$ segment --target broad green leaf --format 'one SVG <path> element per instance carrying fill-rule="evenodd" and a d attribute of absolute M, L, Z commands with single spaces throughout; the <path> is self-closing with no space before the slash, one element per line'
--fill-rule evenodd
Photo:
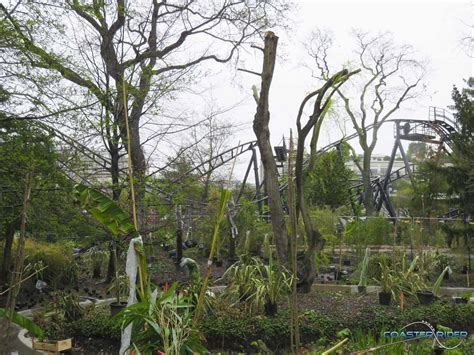
<path fill-rule="evenodd" d="M 12 321 L 19 326 L 27 330 L 33 335 L 37 337 L 44 337 L 44 331 L 35 323 L 31 320 L 16 312 L 13 312 L 13 316 Z M 4 308 L 0 308 L 0 317 L 7 317 L 7 312 Z"/>
<path fill-rule="evenodd" d="M 138 235 L 130 216 L 113 201 L 107 196 L 96 190 L 81 184 L 77 184 L 74 188 L 74 193 L 81 206 L 85 209 L 99 222 L 105 225 L 111 232 L 115 237 L 120 233 L 127 234 Z"/>

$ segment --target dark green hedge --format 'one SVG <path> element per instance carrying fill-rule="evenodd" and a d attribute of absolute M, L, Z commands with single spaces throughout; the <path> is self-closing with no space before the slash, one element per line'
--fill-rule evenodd
<path fill-rule="evenodd" d="M 466 304 L 441 303 L 425 306 L 420 306 L 400 312 L 396 308 L 371 305 L 361 311 L 356 317 L 349 320 L 343 317 L 329 317 L 314 310 L 304 312 L 300 318 L 300 331 L 302 343 L 306 344 L 317 341 L 321 338 L 334 339 L 338 331 L 345 328 L 349 328 L 354 332 L 358 330 L 378 334 L 383 330 L 397 329 L 411 322 L 425 320 L 434 326 L 441 325 L 458 330 L 474 331 L 474 306 Z M 274 317 L 266 317 L 262 315 L 254 316 L 246 316 L 243 312 L 238 314 L 234 311 L 226 315 L 225 310 L 221 310 L 200 322 L 200 329 L 207 341 L 207 347 L 211 349 L 242 350 L 252 350 L 252 342 L 262 340 L 267 346 L 273 350 L 288 348 L 290 339 L 290 316 L 288 310 L 282 310 Z"/>

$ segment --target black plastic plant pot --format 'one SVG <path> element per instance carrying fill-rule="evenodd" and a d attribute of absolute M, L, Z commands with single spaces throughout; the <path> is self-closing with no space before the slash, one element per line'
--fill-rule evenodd
<path fill-rule="evenodd" d="M 358 285 L 357 288 L 358 292 L 361 293 L 365 293 L 366 291 L 366 286 L 362 286 Z"/>
<path fill-rule="evenodd" d="M 429 291 L 417 291 L 416 294 L 420 304 L 425 305 L 433 303 L 435 299 L 433 292 Z"/>
<path fill-rule="evenodd" d="M 93 278 L 95 279 L 99 279 L 101 276 L 101 269 L 99 266 L 98 268 L 94 268 L 93 271 Z"/>
<path fill-rule="evenodd" d="M 222 267 L 223 265 L 223 261 L 221 260 L 214 260 L 213 263 L 216 267 Z"/>
<path fill-rule="evenodd" d="M 346 266 L 350 266 L 351 265 L 351 261 L 349 259 L 345 259 L 344 261 L 343 259 L 343 265 Z"/>
<path fill-rule="evenodd" d="M 122 311 L 127 306 L 127 302 L 122 302 L 116 303 L 118 302 L 112 302 L 110 305 L 110 309 L 111 315 L 112 317 L 116 315 Z"/>
<path fill-rule="evenodd" d="M 468 299 L 467 298 L 459 297 L 453 297 L 455 303 L 458 304 L 464 304 L 468 303 Z"/>
<path fill-rule="evenodd" d="M 277 303 L 266 302 L 264 305 L 265 315 L 269 316 L 273 316 L 277 314 L 278 308 L 278 307 Z"/>
<path fill-rule="evenodd" d="M 194 240 L 190 239 L 191 240 L 186 240 L 184 244 L 187 246 L 185 247 L 191 248 L 196 246 L 197 244 Z"/>
<path fill-rule="evenodd" d="M 390 292 L 379 292 L 378 294 L 379 300 L 379 304 L 382 305 L 389 306 L 391 302 L 392 293 Z"/>

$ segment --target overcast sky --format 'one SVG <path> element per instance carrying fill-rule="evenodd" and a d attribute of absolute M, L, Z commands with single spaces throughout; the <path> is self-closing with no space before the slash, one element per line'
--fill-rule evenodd
<path fill-rule="evenodd" d="M 445 108 L 451 104 L 451 92 L 453 85 L 463 87 L 463 80 L 472 75 L 472 61 L 461 44 L 461 38 L 472 35 L 469 26 L 472 22 L 473 6 L 467 1 L 417 1 L 413 0 L 383 1 L 347 1 L 337 0 L 325 1 L 321 0 L 305 1 L 299 0 L 299 8 L 292 16 L 292 30 L 289 34 L 277 29 L 275 31 L 280 38 L 278 51 L 280 55 L 275 70 L 270 99 L 271 123 L 271 137 L 273 145 L 279 144 L 283 135 L 288 138 L 290 128 L 295 129 L 295 117 L 301 100 L 309 90 L 317 88 L 317 82 L 311 78 L 311 71 L 302 65 L 308 58 L 305 46 L 312 30 L 318 27 L 334 31 L 336 51 L 347 52 L 347 58 L 336 58 L 341 64 L 350 59 L 354 44 L 350 36 L 350 31 L 355 28 L 375 32 L 392 31 L 398 44 L 411 44 L 418 53 L 420 59 L 428 59 L 425 94 L 408 104 L 391 118 L 427 119 L 429 105 Z M 248 74 L 230 70 L 232 75 L 220 74 L 202 85 L 211 87 L 210 95 L 218 107 L 228 107 L 243 100 L 243 104 L 225 115 L 224 119 L 245 123 L 233 138 L 233 145 L 255 139 L 251 124 L 255 110 L 255 104 L 251 96 L 251 85 L 259 85 L 258 77 Z M 380 138 L 374 154 L 389 154 L 393 144 L 393 126 L 388 122 L 380 133 Z M 241 66 L 251 70 L 261 71 L 261 52 L 251 49 L 247 55 L 242 56 Z M 341 138 L 342 134 L 334 123 L 327 121 L 321 134 L 321 146 Z M 347 125 L 347 134 L 352 133 L 351 126 Z M 354 140 L 356 150 L 361 151 Z M 232 69 L 227 66 L 222 72 Z"/>

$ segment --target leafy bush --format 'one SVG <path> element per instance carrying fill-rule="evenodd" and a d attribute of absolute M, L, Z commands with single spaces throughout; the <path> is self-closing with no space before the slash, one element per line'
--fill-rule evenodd
<path fill-rule="evenodd" d="M 245 257 L 231 266 L 222 277 L 229 282 L 229 287 L 226 288 L 225 294 L 236 301 L 243 301 L 249 304 L 250 310 L 255 310 L 265 306 L 273 307 L 273 310 L 265 309 L 271 314 L 276 311 L 277 305 L 277 301 L 283 296 L 289 293 L 291 289 L 292 277 L 286 269 L 275 264 L 270 252 L 270 256 L 268 265 L 264 263 L 257 257 Z"/>
<path fill-rule="evenodd" d="M 42 262 L 43 265 L 48 267 L 37 277 L 47 282 L 51 287 L 62 287 L 68 285 L 72 285 L 76 284 L 78 275 L 78 267 L 72 254 L 72 250 L 60 244 L 49 244 L 27 240 L 25 246 L 25 255 L 27 258 L 27 263 L 33 263 Z"/>
<path fill-rule="evenodd" d="M 126 328 L 129 324 L 133 323 L 131 343 L 133 348 L 143 353 L 149 353 L 154 352 L 158 349 L 162 349 L 166 354 L 205 352 L 206 350 L 202 345 L 193 321 L 193 307 L 188 298 L 175 292 L 177 284 L 175 283 L 166 291 L 155 290 L 156 299 L 151 293 L 150 289 L 147 295 L 141 299 L 138 303 L 127 306 L 116 318 L 121 324 L 122 328 Z"/>
<path fill-rule="evenodd" d="M 459 330 L 459 329 L 474 330 L 474 306 L 470 304 L 438 303 L 431 305 L 421 306 L 407 310 L 401 315 L 399 323 L 406 323 L 407 324 L 416 320 L 424 320 L 430 323 L 435 327 L 438 325 L 442 325 Z"/>
<path fill-rule="evenodd" d="M 355 220 L 349 223 L 346 227 L 345 235 L 348 243 L 364 246 L 378 244 L 392 244 L 393 241 L 390 235 L 393 229 L 393 225 L 385 218 L 381 217 L 374 217 L 364 220 Z"/>
<path fill-rule="evenodd" d="M 87 319 L 82 319 L 75 321 L 71 323 L 67 326 L 69 333 L 73 334 L 77 336 L 81 336 L 89 338 L 98 338 L 107 339 L 120 340 L 121 336 L 121 332 L 120 323 L 112 319 L 108 316 L 100 315 L 93 318 Z"/>
<path fill-rule="evenodd" d="M 65 305 L 60 302 L 57 309 L 52 311 L 48 309 L 34 314 L 33 318 L 45 331 L 45 338 L 55 340 L 81 336 L 89 338 L 98 338 L 119 340 L 121 336 L 121 332 L 120 323 L 110 317 L 108 308 L 93 305 L 87 306 L 82 310 L 76 319 L 69 321 L 65 318 L 66 309 L 64 309 Z"/>
<path fill-rule="evenodd" d="M 308 310 L 300 313 L 300 334 L 303 344 L 313 343 L 320 339 L 336 339 L 338 329 L 350 328 L 352 333 L 379 334 L 382 329 L 398 329 L 412 322 L 423 320 L 430 322 L 433 326 L 442 325 L 458 330 L 474 331 L 474 307 L 468 304 L 436 303 L 431 305 L 420 306 L 401 312 L 395 308 L 376 305 L 369 305 L 360 310 L 354 317 L 348 318 L 344 312 L 326 315 L 316 310 Z M 252 352 L 252 343 L 261 340 L 272 350 L 275 351 L 288 348 L 290 340 L 289 332 L 290 314 L 286 309 L 279 312 L 273 317 L 268 317 L 261 315 L 250 315 L 246 313 L 243 307 L 232 307 L 221 300 L 221 304 L 216 307 L 213 314 L 200 321 L 199 326 L 200 330 L 207 340 L 208 349 L 220 349 Z"/>
<path fill-rule="evenodd" d="M 310 310 L 303 313 L 300 327 L 300 331 L 305 341 L 311 341 L 317 339 L 321 337 L 328 337 L 333 336 L 334 330 L 337 325 L 335 320 L 314 310 Z"/>
<path fill-rule="evenodd" d="M 391 264 L 391 260 L 388 256 L 381 253 L 376 254 L 370 256 L 369 263 L 367 272 L 367 276 L 369 280 L 378 279 L 380 279 L 382 270 L 380 265 L 385 265 L 390 266 Z"/>

